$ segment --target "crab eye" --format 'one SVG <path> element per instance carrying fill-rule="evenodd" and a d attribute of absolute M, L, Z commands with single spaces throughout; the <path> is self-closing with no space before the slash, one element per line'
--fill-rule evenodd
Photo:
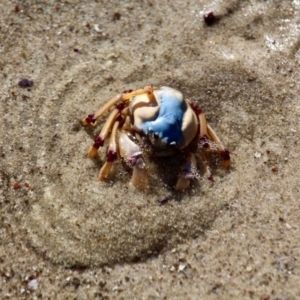
<path fill-rule="evenodd" d="M 169 146 L 173 148 L 176 147 L 176 142 L 174 141 L 170 143 Z"/>

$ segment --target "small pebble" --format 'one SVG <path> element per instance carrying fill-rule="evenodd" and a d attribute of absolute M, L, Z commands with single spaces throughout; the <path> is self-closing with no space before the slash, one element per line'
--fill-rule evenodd
<path fill-rule="evenodd" d="M 291 228 L 292 230 L 292 226 L 290 224 L 286 223 L 285 226 L 286 224 L 286 228 L 290 230 Z"/>
<path fill-rule="evenodd" d="M 34 279 L 28 282 L 28 288 L 31 289 L 37 289 L 38 285 L 38 280 L 36 279 Z"/>
<path fill-rule="evenodd" d="M 246 270 L 247 272 L 251 272 L 252 271 L 252 267 L 251 266 L 247 266 Z"/>
<path fill-rule="evenodd" d="M 173 266 L 171 266 L 169 270 L 172 272 L 176 271 L 175 270 L 175 267 Z"/>
<path fill-rule="evenodd" d="M 113 21 L 116 21 L 121 19 L 121 13 L 117 12 L 116 11 L 113 15 Z"/>
<path fill-rule="evenodd" d="M 261 153 L 259 152 L 255 152 L 254 157 L 256 158 L 260 158 L 261 157 Z"/>
<path fill-rule="evenodd" d="M 101 31 L 98 24 L 94 24 L 93 26 L 95 31 L 97 32 L 101 32 Z"/>
<path fill-rule="evenodd" d="M 34 83 L 32 80 L 25 79 L 21 79 L 18 83 L 19 86 L 23 88 L 30 87 L 31 87 L 35 84 Z"/>
<path fill-rule="evenodd" d="M 186 264 L 180 264 L 178 268 L 178 272 L 181 272 L 186 268 Z"/>

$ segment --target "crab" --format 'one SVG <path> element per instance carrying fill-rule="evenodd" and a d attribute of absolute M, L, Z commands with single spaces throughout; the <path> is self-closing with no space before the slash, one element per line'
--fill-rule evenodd
<path fill-rule="evenodd" d="M 182 93 L 174 88 L 163 86 L 159 87 L 147 86 L 142 89 L 124 91 L 110 100 L 96 112 L 87 116 L 81 121 L 83 125 L 95 125 L 97 120 L 114 107 L 104 124 L 99 135 L 95 140 L 88 153 L 89 158 L 95 158 L 100 147 L 104 145 L 105 140 L 109 137 L 106 161 L 100 170 L 98 178 L 101 182 L 107 179 L 114 161 L 120 156 L 133 171 L 129 184 L 141 190 L 149 188 L 149 180 L 144 155 L 159 157 L 170 156 L 181 152 L 185 161 L 179 172 L 175 187 L 176 191 L 186 189 L 190 186 L 191 181 L 199 177 L 195 155 L 207 152 L 214 152 L 220 155 L 222 165 L 226 168 L 230 167 L 230 153 L 224 146 L 215 132 L 207 122 L 204 112 L 193 102 L 184 98 Z M 209 167 L 205 166 L 208 179 L 212 179 Z"/>

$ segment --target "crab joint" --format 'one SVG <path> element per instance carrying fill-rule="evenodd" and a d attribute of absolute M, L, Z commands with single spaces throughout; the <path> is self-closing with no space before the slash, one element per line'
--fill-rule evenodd
<path fill-rule="evenodd" d="M 107 162 L 112 162 L 117 159 L 117 155 L 116 151 L 110 150 L 109 152 L 108 150 L 107 157 Z"/>
<path fill-rule="evenodd" d="M 94 142 L 93 146 L 90 147 L 88 154 L 89 157 L 92 158 L 96 157 L 98 152 L 97 152 L 100 147 L 103 146 L 104 142 L 104 139 L 100 136 L 98 137 L 94 140 Z"/>
<path fill-rule="evenodd" d="M 96 118 L 95 118 L 94 114 L 90 114 L 85 118 L 81 120 L 83 121 L 81 121 L 84 126 L 88 125 L 89 124 L 94 124 L 96 122 Z"/>
<path fill-rule="evenodd" d="M 203 113 L 202 109 L 197 105 L 193 102 L 191 101 L 189 101 L 189 103 L 194 111 L 195 111 L 196 114 L 199 115 Z"/>

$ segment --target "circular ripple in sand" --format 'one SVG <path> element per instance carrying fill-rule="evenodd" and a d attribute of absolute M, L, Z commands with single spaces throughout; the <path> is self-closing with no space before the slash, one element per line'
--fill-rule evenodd
<path fill-rule="evenodd" d="M 92 66 L 81 64 L 64 73 L 53 87 L 53 92 L 40 107 L 37 119 L 39 142 L 34 159 L 40 174 L 36 178 L 36 190 L 29 211 L 23 215 L 24 225 L 30 242 L 38 251 L 42 251 L 54 262 L 69 265 L 99 265 L 143 259 L 169 245 L 197 236 L 214 221 L 220 205 L 231 197 L 228 193 L 229 174 L 215 166 L 213 170 L 217 172 L 214 186 L 203 180 L 201 186 L 196 184 L 188 191 L 176 194 L 175 199 L 163 206 L 157 204 L 156 199 L 170 193 L 168 185 L 176 180 L 176 159 L 162 167 L 153 162 L 150 165 L 152 187 L 148 193 L 129 192 L 127 186 L 131 175 L 120 162 L 116 163 L 114 175 L 108 183 L 101 183 L 96 180 L 97 174 L 105 156 L 104 149 L 100 153 L 100 157 L 94 160 L 86 158 L 86 152 L 102 125 L 87 131 L 79 125 L 79 119 L 100 106 L 116 92 L 113 84 L 87 74 L 93 73 Z M 238 69 L 236 77 L 232 72 L 232 66 L 224 67 L 223 75 L 203 84 L 214 86 L 218 82 L 221 89 L 229 84 L 236 85 L 240 77 L 247 75 Z M 196 76 L 195 81 L 179 82 L 176 86 L 185 85 L 192 94 L 200 90 Z M 247 97 L 248 84 L 241 87 L 240 95 Z M 226 72 L 230 78 L 223 85 L 219 83 Z M 231 96 L 229 89 L 224 91 L 224 99 Z M 227 119 L 221 126 L 226 129 L 231 120 Z M 246 109 L 243 114 L 252 118 L 251 111 Z M 143 86 L 145 82 L 135 84 L 134 89 Z M 36 139 L 32 137 L 31 142 L 35 148 Z M 223 111 L 218 108 L 214 111 L 221 115 Z M 206 97 L 204 92 L 196 97 Z M 224 108 L 224 113 L 232 108 Z M 246 118 L 242 123 L 249 124 Z M 101 99 L 96 102 L 91 99 Z M 166 182 L 169 176 L 171 182 Z M 209 104 L 213 107 L 213 102 Z"/>

